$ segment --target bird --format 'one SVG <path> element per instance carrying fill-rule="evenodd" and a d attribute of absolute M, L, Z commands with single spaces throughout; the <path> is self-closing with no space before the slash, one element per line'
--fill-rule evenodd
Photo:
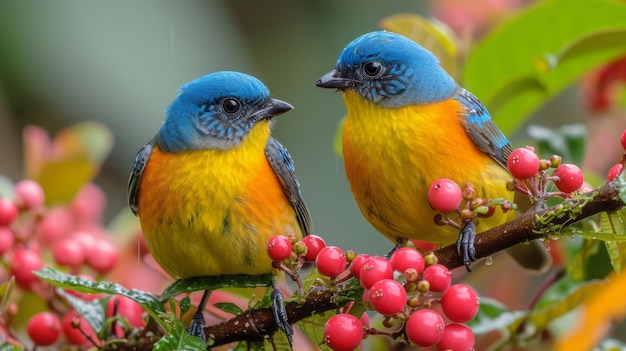
<path fill-rule="evenodd" d="M 131 211 L 138 217 L 149 250 L 156 261 L 171 277 L 180 278 L 232 275 L 260 275 L 275 272 L 266 250 L 267 241 L 273 236 L 294 234 L 298 239 L 311 233 L 312 223 L 309 211 L 302 197 L 292 158 L 284 146 L 270 135 L 273 118 L 294 108 L 287 102 L 271 97 L 268 88 L 258 79 L 248 74 L 231 71 L 219 71 L 200 77 L 180 87 L 178 95 L 166 109 L 164 121 L 155 136 L 136 154 L 128 184 L 128 201 Z M 292 332 L 282 305 L 280 292 L 274 284 L 274 310 L 278 325 L 287 333 Z M 205 292 L 189 329 L 191 334 L 204 338 L 202 312 L 209 294 Z"/>
<path fill-rule="evenodd" d="M 504 223 L 508 215 L 500 211 L 487 218 L 478 218 L 464 226 L 460 232 L 452 226 L 440 226 L 433 219 L 438 213 L 429 206 L 427 194 L 430 184 L 441 178 L 448 178 L 459 184 L 471 183 L 476 190 L 477 196 L 484 199 L 513 199 L 513 192 L 506 189 L 506 183 L 511 177 L 505 165 L 513 147 L 494 122 L 484 105 L 471 93 L 459 85 L 440 65 L 437 57 L 416 42 L 400 34 L 388 31 L 373 31 L 365 34 L 351 41 L 340 54 L 334 68 L 315 82 L 318 87 L 336 89 L 341 93 L 347 112 L 343 129 L 342 144 L 345 171 L 353 195 L 363 215 L 375 229 L 399 247 L 412 239 L 446 245 L 457 243 L 458 252 L 467 268 L 475 258 L 473 251 L 474 235 Z"/>

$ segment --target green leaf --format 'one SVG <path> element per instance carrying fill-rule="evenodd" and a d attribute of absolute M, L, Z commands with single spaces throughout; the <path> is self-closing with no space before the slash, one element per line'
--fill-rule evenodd
<path fill-rule="evenodd" d="M 205 351 L 207 348 L 207 344 L 202 341 L 199 337 L 189 335 L 185 327 L 181 321 L 175 319 L 171 321 L 172 324 L 168 333 L 154 344 L 153 350 L 158 351 Z"/>
<path fill-rule="evenodd" d="M 37 276 L 55 286 L 59 287 L 87 293 L 105 293 L 125 296 L 133 300 L 141 305 L 159 324 L 163 325 L 163 321 L 160 316 L 166 312 L 159 299 L 150 293 L 134 289 L 130 290 L 116 283 L 103 281 L 97 282 L 64 273 L 50 267 L 46 267 L 33 272 Z"/>
<path fill-rule="evenodd" d="M 463 74 L 463 84 L 484 102 L 504 134 L 509 134 L 517 128 L 529 114 L 592 68 L 612 60 L 626 53 L 626 42 L 621 35 L 626 29 L 626 2 L 614 0 L 555 0 L 539 2 L 493 30 L 470 51 Z M 541 84 L 518 84 L 519 79 L 530 82 L 536 80 Z M 502 99 L 503 90 L 513 91 L 515 94 L 503 94 L 506 99 Z M 518 86 L 514 89 L 510 88 L 511 83 Z"/>
<path fill-rule="evenodd" d="M 528 313 L 524 311 L 510 311 L 506 306 L 494 299 L 485 297 L 481 297 L 480 300 L 479 309 L 477 314 L 471 321 L 467 323 L 472 329 L 475 334 L 485 334 L 497 330 L 512 329 L 508 327 L 514 324 L 518 326 L 520 320 Z"/>
<path fill-rule="evenodd" d="M 612 234 L 618 238 L 615 240 L 608 240 L 604 241 L 614 271 L 618 273 L 623 271 L 626 266 L 626 221 L 625 223 L 626 210 L 623 209 L 618 211 L 609 213 L 605 212 L 601 213 L 600 218 L 600 226 L 602 232 Z"/>
<path fill-rule="evenodd" d="M 244 288 L 262 287 L 271 285 L 274 278 L 273 274 L 255 275 L 245 275 L 230 275 L 214 276 L 187 278 L 177 280 L 165 289 L 161 296 L 161 301 L 165 301 L 174 296 L 184 293 L 206 290 L 214 290 L 233 287 Z"/>
<path fill-rule="evenodd" d="M 321 344 L 324 338 L 323 330 L 326 322 L 329 318 L 336 314 L 336 312 L 332 310 L 323 313 L 315 314 L 310 317 L 301 320 L 296 323 L 297 325 L 307 338 L 313 343 L 317 344 Z M 324 348 L 327 350 L 329 348 Z"/>
<path fill-rule="evenodd" d="M 66 292 L 62 288 L 57 288 L 57 294 L 63 297 L 90 325 L 97 334 L 101 334 L 105 320 L 105 304 L 100 300 L 109 300 L 107 299 L 97 299 L 93 301 L 86 301 L 78 297 L 72 295 Z"/>
<path fill-rule="evenodd" d="M 16 346 L 13 345 L 7 342 L 3 342 L 5 343 L 0 344 L 0 351 L 19 351 L 23 350 L 23 348 Z"/>
<path fill-rule="evenodd" d="M 539 330 L 545 329 L 549 323 L 561 316 L 571 311 L 578 306 L 595 293 L 603 286 L 603 282 L 596 280 L 584 282 L 577 282 L 570 279 L 566 276 L 551 287 L 547 293 L 542 296 L 535 309 L 528 315 L 528 320 Z"/>
<path fill-rule="evenodd" d="M 182 298 L 179 304 L 180 312 L 180 319 L 182 320 L 183 316 L 190 310 L 191 306 L 191 300 L 188 296 L 184 296 L 186 297 Z M 170 300 L 171 304 L 170 306 L 172 311 L 176 310 L 175 309 L 175 304 L 173 299 Z"/>
<path fill-rule="evenodd" d="M 219 302 L 212 305 L 225 312 L 230 313 L 236 315 L 238 315 L 244 312 L 240 307 L 233 303 L 229 302 Z"/>
<path fill-rule="evenodd" d="M 15 279 L 12 275 L 9 280 L 6 282 L 0 285 L 0 314 L 1 316 L 4 312 L 7 306 L 11 300 L 10 300 L 15 284 Z"/>

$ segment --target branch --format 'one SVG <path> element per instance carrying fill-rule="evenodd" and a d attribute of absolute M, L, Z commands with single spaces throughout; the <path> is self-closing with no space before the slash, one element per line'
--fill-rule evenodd
<path fill-rule="evenodd" d="M 619 184 L 615 181 L 606 184 L 581 198 L 567 200 L 563 203 L 552 207 L 535 211 L 528 211 L 516 218 L 499 226 L 476 235 L 475 249 L 477 258 L 490 256 L 498 252 L 517 244 L 541 238 L 543 233 L 547 233 L 563 226 L 569 225 L 602 212 L 616 211 L 626 206 L 619 196 Z M 450 245 L 435 252 L 439 263 L 451 269 L 462 266 L 463 262 L 457 254 L 455 245 Z M 557 213 L 562 215 L 553 218 L 548 222 L 538 221 L 537 218 L 545 218 Z"/>
<path fill-rule="evenodd" d="M 619 196 L 619 187 L 617 182 L 610 182 L 583 197 L 568 200 L 561 204 L 545 209 L 534 211 L 529 211 L 502 225 L 479 234 L 475 243 L 476 257 L 487 257 L 507 248 L 520 243 L 540 238 L 544 234 L 563 226 L 570 225 L 581 220 L 602 212 L 618 210 L 626 206 Z M 277 329 L 272 312 L 270 308 L 247 311 L 243 314 L 219 324 L 206 327 L 204 332 L 215 340 L 215 346 L 239 340 L 262 340 L 263 336 L 273 334 Z M 326 289 L 319 289 L 308 293 L 303 303 L 291 302 L 286 305 L 289 321 L 294 323 L 312 315 L 340 307 L 335 301 L 334 293 Z M 456 245 L 451 245 L 436 251 L 437 261 L 451 269 L 464 265 L 456 253 Z M 559 214 L 547 222 L 537 220 L 553 214 Z"/>

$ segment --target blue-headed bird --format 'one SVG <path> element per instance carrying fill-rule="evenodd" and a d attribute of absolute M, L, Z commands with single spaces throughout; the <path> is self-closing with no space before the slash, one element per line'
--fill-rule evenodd
<path fill-rule="evenodd" d="M 292 160 L 286 149 L 269 134 L 273 118 L 294 108 L 289 103 L 270 97 L 269 89 L 259 80 L 249 75 L 237 72 L 217 72 L 193 80 L 180 88 L 180 93 L 166 110 L 165 120 L 154 138 L 139 151 L 133 164 L 128 187 L 128 200 L 132 212 L 139 217 L 148 248 L 159 265 L 172 277 L 181 278 L 243 274 L 248 275 L 273 273 L 272 262 L 265 251 L 268 239 L 275 235 L 293 233 L 300 239 L 312 231 L 310 215 L 301 195 Z M 189 331 L 202 337 L 203 318 L 201 324 L 192 325 Z M 287 332 L 291 331 L 290 324 L 277 320 L 278 325 Z M 281 306 L 274 305 L 275 317 L 281 317 Z M 208 296 L 206 292 L 199 307 L 200 315 Z"/>
<path fill-rule="evenodd" d="M 400 246 L 413 239 L 447 245 L 457 241 L 461 257 L 468 268 L 473 255 L 474 234 L 505 223 L 507 215 L 499 211 L 490 217 L 475 220 L 459 231 L 451 226 L 438 226 L 434 220 L 436 213 L 429 205 L 427 194 L 430 184 L 441 178 L 449 178 L 460 184 L 472 183 L 479 197 L 485 199 L 502 198 L 512 200 L 514 194 L 506 189 L 506 181 L 511 178 L 506 167 L 508 157 L 512 151 L 510 143 L 492 120 L 490 114 L 477 98 L 459 85 L 439 64 L 437 57 L 417 43 L 399 34 L 385 31 L 376 31 L 360 36 L 349 43 L 340 55 L 333 70 L 317 80 L 316 86 L 340 90 L 347 112 L 343 131 L 342 145 L 346 174 L 354 197 L 364 217 L 382 234 Z"/>

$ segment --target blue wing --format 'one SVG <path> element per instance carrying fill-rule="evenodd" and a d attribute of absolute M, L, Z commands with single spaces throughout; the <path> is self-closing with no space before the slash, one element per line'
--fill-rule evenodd
<path fill-rule="evenodd" d="M 481 102 L 472 94 L 465 89 L 459 88 L 454 98 L 461 102 L 467 109 L 463 122 L 464 128 L 470 137 L 480 150 L 488 154 L 499 164 L 507 170 L 507 161 L 513 149 L 508 140 L 493 121 L 489 113 Z"/>
<path fill-rule="evenodd" d="M 140 149 L 140 150 L 137 154 L 132 166 L 131 172 L 129 177 L 128 186 L 128 191 L 127 193 L 129 206 L 133 214 L 137 215 L 138 211 L 138 184 L 146 164 L 149 158 L 156 143 L 156 139 L 153 139 Z"/>
<path fill-rule="evenodd" d="M 301 195 L 299 183 L 295 175 L 295 169 L 293 161 L 287 150 L 276 140 L 270 137 L 265 149 L 265 154 L 271 166 L 274 170 L 278 178 L 287 197 L 295 211 L 299 225 L 303 235 L 308 235 L 312 233 L 312 223 L 309 211 Z"/>

